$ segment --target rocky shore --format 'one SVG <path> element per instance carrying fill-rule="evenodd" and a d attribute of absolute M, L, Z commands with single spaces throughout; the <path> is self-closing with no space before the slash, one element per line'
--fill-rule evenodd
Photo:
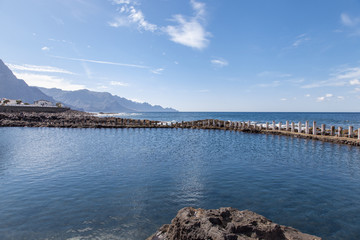
<path fill-rule="evenodd" d="M 146 240 L 253 240 L 257 239 L 270 240 L 318 240 L 322 238 L 315 236 L 303 233 L 293 228 L 274 223 L 263 216 L 248 210 L 242 211 L 232 208 L 223 208 L 210 210 L 196 209 L 189 207 L 187 207 L 180 210 L 170 224 L 163 225 L 159 230 Z"/>
<path fill-rule="evenodd" d="M 359 131 L 354 131 L 350 137 L 347 130 L 342 130 L 341 136 L 332 134 L 326 130 L 321 133 L 319 129 L 317 134 L 305 133 L 304 131 L 298 132 L 298 130 L 291 131 L 277 128 L 273 129 L 265 128 L 261 126 L 243 122 L 232 122 L 213 119 L 209 119 L 194 121 L 169 122 L 134 119 L 111 117 L 99 117 L 94 114 L 71 110 L 59 113 L 48 113 L 42 112 L 40 113 L 30 112 L 8 113 L 0 112 L 0 127 L 46 127 L 69 128 L 161 128 L 202 129 L 225 130 L 264 134 L 279 135 L 316 140 L 340 144 L 344 144 L 356 146 L 360 146 L 360 140 L 357 136 Z"/>

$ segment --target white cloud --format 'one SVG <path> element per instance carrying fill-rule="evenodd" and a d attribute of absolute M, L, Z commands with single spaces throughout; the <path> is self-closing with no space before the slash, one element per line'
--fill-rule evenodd
<path fill-rule="evenodd" d="M 50 38 L 47 40 L 55 42 L 64 43 L 68 44 L 73 45 L 73 42 L 65 40 L 60 40 L 52 38 Z"/>
<path fill-rule="evenodd" d="M 346 26 L 351 27 L 355 26 L 360 23 L 360 18 L 353 18 L 348 15 L 349 14 L 344 13 L 343 12 L 340 16 L 342 24 Z"/>
<path fill-rule="evenodd" d="M 27 64 L 21 65 L 11 64 L 7 64 L 7 65 L 11 70 L 16 71 L 23 71 L 42 72 L 54 73 L 69 74 L 75 74 L 71 72 L 60 68 L 50 66 L 32 65 Z"/>
<path fill-rule="evenodd" d="M 287 101 L 287 98 L 282 98 L 279 100 L 283 101 Z"/>
<path fill-rule="evenodd" d="M 324 81 L 315 82 L 313 83 L 301 86 L 301 88 L 305 88 L 310 89 L 310 88 L 327 87 L 337 87 L 346 86 L 347 84 L 347 82 L 343 81 L 326 80 Z"/>
<path fill-rule="evenodd" d="M 228 65 L 228 61 L 227 61 L 223 59 L 212 59 L 211 62 L 212 64 L 218 67 L 223 67 Z"/>
<path fill-rule="evenodd" d="M 308 88 L 329 87 L 344 87 L 354 85 L 360 85 L 360 80 L 359 82 L 360 76 L 360 67 L 354 67 L 352 68 L 343 68 L 339 70 L 334 73 L 330 74 L 331 77 L 327 80 L 319 81 L 304 85 L 300 88 Z"/>
<path fill-rule="evenodd" d="M 127 18 L 121 16 L 117 16 L 119 17 L 116 17 L 113 21 L 109 22 L 108 23 L 109 26 L 117 28 L 117 27 L 128 26 L 130 25 L 130 23 Z"/>
<path fill-rule="evenodd" d="M 163 68 L 159 68 L 157 69 L 151 70 L 152 73 L 156 74 L 160 74 L 165 70 Z"/>
<path fill-rule="evenodd" d="M 169 25 L 164 27 L 160 27 L 146 20 L 145 16 L 140 9 L 135 8 L 136 2 L 128 0 L 113 0 L 113 4 L 123 5 L 119 8 L 119 12 L 122 16 L 117 17 L 112 21 L 107 23 L 109 26 L 114 27 L 128 26 L 131 24 L 136 24 L 139 30 L 143 30 L 153 32 L 160 31 L 169 35 L 171 41 L 190 47 L 197 49 L 202 49 L 208 46 L 210 33 L 206 31 L 204 26 L 205 22 L 205 4 L 194 0 L 190 0 L 190 3 L 194 11 L 194 16 L 189 17 L 179 14 L 173 16 L 171 20 L 178 24 L 174 25 Z"/>
<path fill-rule="evenodd" d="M 113 0 L 113 3 L 116 4 L 129 4 L 133 2 L 129 0 L 128 0 Z"/>
<path fill-rule="evenodd" d="M 360 67 L 356 67 L 352 68 L 346 68 L 341 70 L 334 74 L 338 79 L 343 79 L 360 78 Z"/>
<path fill-rule="evenodd" d="M 310 97 L 311 95 L 310 94 L 306 94 L 305 97 Z"/>
<path fill-rule="evenodd" d="M 145 101 L 134 98 L 132 98 L 128 99 L 134 102 L 141 103 L 145 103 Z"/>
<path fill-rule="evenodd" d="M 112 81 L 111 80 L 110 85 L 115 86 L 119 86 L 126 87 L 130 85 L 127 83 L 116 81 Z"/>
<path fill-rule="evenodd" d="M 297 36 L 295 40 L 292 45 L 292 47 L 296 48 L 301 45 L 310 40 L 309 36 L 308 38 L 307 35 L 308 34 L 302 34 L 298 36 Z"/>
<path fill-rule="evenodd" d="M 318 97 L 317 100 L 319 102 L 326 101 L 324 100 L 329 101 L 333 96 L 334 95 L 329 93 L 324 96 Z"/>
<path fill-rule="evenodd" d="M 177 43 L 190 47 L 198 49 L 202 49 L 206 47 L 209 43 L 208 38 L 211 34 L 205 30 L 204 24 L 205 20 L 204 21 L 205 15 L 205 4 L 191 0 L 191 5 L 195 12 L 195 16 L 191 17 L 186 17 L 180 14 L 173 16 L 173 21 L 178 23 L 174 26 L 170 25 L 164 28 L 164 31 L 170 36 L 170 40 Z"/>
<path fill-rule="evenodd" d="M 142 30 L 154 32 L 158 29 L 157 25 L 151 23 L 146 20 L 144 15 L 142 11 L 137 9 L 133 6 L 126 6 L 129 4 L 133 2 L 129 1 L 120 0 L 116 1 L 112 1 L 116 4 L 125 4 L 127 5 L 120 8 L 120 13 L 128 15 L 126 17 L 124 16 L 119 16 L 114 19 L 114 21 L 108 22 L 108 26 L 115 27 L 128 26 L 132 23 L 137 25 L 139 30 Z"/>
<path fill-rule="evenodd" d="M 108 89 L 108 87 L 103 85 L 101 85 L 96 88 L 98 89 L 102 89 L 100 90 Z"/>
<path fill-rule="evenodd" d="M 204 93 L 210 92 L 210 90 L 208 89 L 202 89 L 197 92 Z"/>
<path fill-rule="evenodd" d="M 89 59 L 73 58 L 57 56 L 53 56 L 51 57 L 62 59 L 76 61 L 86 62 L 102 64 L 112 65 L 128 67 L 138 68 L 149 69 L 150 67 L 142 65 L 131 64 L 123 63 L 114 62 L 106 61 L 93 60 Z"/>
<path fill-rule="evenodd" d="M 257 74 L 258 77 L 277 78 L 288 78 L 292 76 L 291 74 L 285 73 L 274 71 L 264 71 Z"/>
<path fill-rule="evenodd" d="M 360 85 L 360 81 L 358 79 L 354 79 L 349 81 L 350 85 Z"/>
<path fill-rule="evenodd" d="M 45 46 L 40 49 L 43 51 L 49 51 L 51 49 L 49 47 Z"/>
<path fill-rule="evenodd" d="M 346 98 L 342 96 L 338 96 L 337 99 L 340 100 L 344 100 Z"/>
<path fill-rule="evenodd" d="M 360 36 L 360 17 L 352 17 L 345 13 L 342 13 L 340 16 L 341 22 L 344 26 L 348 28 L 351 32 L 350 36 Z"/>
<path fill-rule="evenodd" d="M 274 82 L 261 84 L 255 85 L 258 87 L 266 88 L 267 87 L 276 87 L 280 86 L 280 81 L 272 81 Z"/>
<path fill-rule="evenodd" d="M 28 85 L 49 88 L 59 88 L 65 90 L 75 90 L 84 89 L 85 87 L 84 85 L 74 84 L 73 84 L 69 81 L 55 76 L 38 74 L 16 72 L 15 72 L 14 71 L 15 76 L 20 79 L 23 79 Z"/>
<path fill-rule="evenodd" d="M 130 13 L 129 17 L 131 21 L 137 24 L 140 29 L 144 29 L 144 30 L 153 32 L 157 30 L 157 25 L 149 23 L 150 22 L 146 21 L 144 16 L 141 10 L 136 10 L 132 5 L 130 8 Z"/>

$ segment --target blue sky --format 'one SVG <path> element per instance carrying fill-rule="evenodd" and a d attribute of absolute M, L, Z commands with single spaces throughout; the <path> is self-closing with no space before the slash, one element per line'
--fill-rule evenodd
<path fill-rule="evenodd" d="M 265 0 L 66 0 L 0 0 L 0 57 L 14 72 L 16 76 L 25 80 L 29 85 L 74 90 L 85 88 L 96 91 L 104 91 L 130 99 L 175 108 L 181 111 L 360 111 L 360 0 L 298 0 L 294 1 L 282 0 L 269 1 Z"/>

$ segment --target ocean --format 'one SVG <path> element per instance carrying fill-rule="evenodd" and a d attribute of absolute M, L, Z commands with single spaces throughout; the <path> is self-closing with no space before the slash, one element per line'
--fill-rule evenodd
<path fill-rule="evenodd" d="M 234 121 L 250 121 L 259 123 L 263 123 L 275 121 L 277 123 L 281 121 L 284 125 L 286 121 L 298 123 L 300 121 L 304 124 L 307 120 L 312 124 L 313 120 L 317 122 L 318 126 L 325 123 L 328 129 L 332 125 L 336 126 L 347 127 L 351 125 L 356 129 L 360 127 L 360 113 L 329 113 L 323 112 L 319 113 L 315 112 L 311 113 L 312 112 L 303 113 L 305 112 L 293 112 L 289 113 L 281 112 L 179 112 L 157 113 L 150 113 L 128 113 L 96 114 L 101 117 L 110 117 L 112 116 L 124 118 L 145 119 L 174 122 L 202 120 L 207 119 L 214 119 Z"/>
<path fill-rule="evenodd" d="M 241 210 L 248 209 L 263 215 L 277 223 L 294 227 L 301 231 L 329 239 L 357 239 L 360 235 L 360 148 L 351 146 L 289 137 L 214 130 L 186 129 L 71 129 L 49 128 L 0 128 L 0 239 L 144 239 L 153 233 L 163 224 L 169 223 L 178 210 L 186 206 L 205 208 L 233 207 Z M 303 121 L 307 120 L 330 125 L 360 127 L 360 113 L 137 113 L 118 115 L 122 117 L 170 121 L 194 120 L 212 118 L 236 121 Z"/>

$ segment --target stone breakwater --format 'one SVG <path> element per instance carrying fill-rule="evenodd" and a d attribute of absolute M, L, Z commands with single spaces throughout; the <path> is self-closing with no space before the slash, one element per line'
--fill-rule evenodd
<path fill-rule="evenodd" d="M 188 207 L 180 210 L 170 224 L 163 225 L 158 231 L 146 240 L 199 240 L 203 239 L 220 240 L 244 240 L 248 239 L 281 240 L 318 240 L 322 238 L 303 233 L 293 228 L 277 224 L 256 213 L 247 210 L 242 211 L 232 208 L 223 208 L 211 210 L 197 209 Z"/>
<path fill-rule="evenodd" d="M 287 120 L 286 124 L 272 122 L 262 124 L 251 122 L 235 122 L 212 119 L 208 119 L 195 121 L 169 122 L 123 118 L 111 117 L 97 117 L 93 114 L 70 110 L 62 113 L 32 113 L 28 112 L 14 113 L 0 113 L 0 127 L 46 127 L 69 128 L 176 128 L 225 130 L 238 131 L 252 133 L 268 134 L 290 136 L 300 138 L 311 139 L 342 144 L 346 144 L 356 146 L 360 146 L 360 141 L 359 130 L 354 130 L 351 125 L 347 130 L 340 127 L 331 126 L 328 130 L 323 123 L 318 128 L 315 121 L 311 127 L 307 120 L 305 124 L 292 122 L 291 125 Z"/>

